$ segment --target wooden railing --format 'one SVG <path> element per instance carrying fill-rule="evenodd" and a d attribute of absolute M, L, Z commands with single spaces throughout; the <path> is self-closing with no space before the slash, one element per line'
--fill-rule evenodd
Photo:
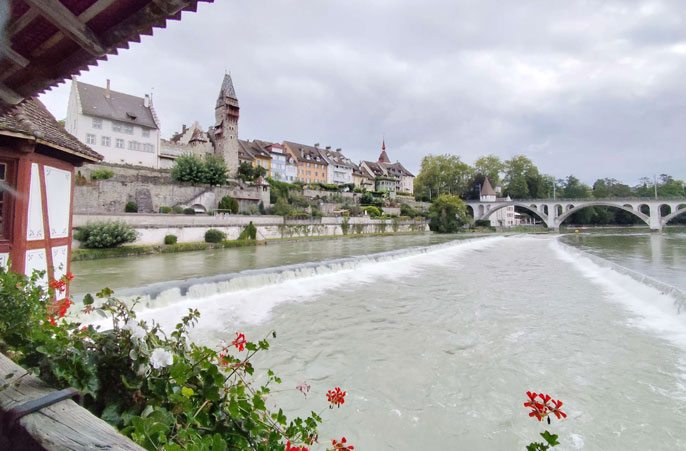
<path fill-rule="evenodd" d="M 0 353 L 0 450 L 131 450 L 142 451 L 143 449 L 119 433 L 110 425 L 90 413 L 71 399 L 63 400 L 26 415 L 14 421 L 9 417 L 17 411 L 12 409 L 56 392 L 35 376 L 31 375 L 4 355 Z"/>

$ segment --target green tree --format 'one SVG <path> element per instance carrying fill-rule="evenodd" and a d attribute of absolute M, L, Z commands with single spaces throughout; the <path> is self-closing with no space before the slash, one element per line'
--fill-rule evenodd
<path fill-rule="evenodd" d="M 527 199 L 533 197 L 529 187 L 530 183 L 535 181 L 539 173 L 537 168 L 530 159 L 522 155 L 516 155 L 505 162 L 505 194 L 514 199 Z"/>
<path fill-rule="evenodd" d="M 580 180 L 572 175 L 569 175 L 565 180 L 563 188 L 563 193 L 560 197 L 580 199 L 578 198 L 585 198 L 589 197 L 591 190 L 588 186 L 580 182 Z"/>
<path fill-rule="evenodd" d="M 202 182 L 213 185 L 225 185 L 228 179 L 226 163 L 223 158 L 207 153 L 204 157 L 202 175 Z"/>
<path fill-rule="evenodd" d="M 474 165 L 474 172 L 488 178 L 494 188 L 500 184 L 500 174 L 505 170 L 506 166 L 498 156 L 491 154 L 477 159 Z"/>
<path fill-rule="evenodd" d="M 174 165 L 171 170 L 171 176 L 173 180 L 181 182 L 199 183 L 203 183 L 203 162 L 197 158 L 194 154 L 183 154 L 176 159 Z"/>
<path fill-rule="evenodd" d="M 237 214 L 239 210 L 239 204 L 238 200 L 230 196 L 223 196 L 218 205 L 218 210 L 225 210 L 229 211 L 234 214 Z"/>
<path fill-rule="evenodd" d="M 425 156 L 422 160 L 420 172 L 416 178 L 414 183 L 414 187 L 419 197 L 427 197 L 431 199 L 437 196 L 441 193 L 463 195 L 469 191 L 470 184 L 474 171 L 469 165 L 461 161 L 459 156 L 445 154 L 437 156 L 429 155 Z"/>
<path fill-rule="evenodd" d="M 436 198 L 430 207 L 429 212 L 430 223 L 429 225 L 431 230 L 441 233 L 455 233 L 464 224 L 468 221 L 467 214 L 466 205 L 459 196 L 446 194 L 442 194 Z"/>

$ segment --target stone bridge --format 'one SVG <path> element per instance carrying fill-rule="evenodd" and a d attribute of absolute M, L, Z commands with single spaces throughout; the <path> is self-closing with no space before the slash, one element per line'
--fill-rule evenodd
<path fill-rule="evenodd" d="M 595 206 L 604 206 L 617 208 L 629 212 L 642 220 L 654 231 L 660 231 L 671 220 L 677 216 L 686 213 L 686 199 L 681 198 L 673 199 L 631 198 L 605 198 L 587 199 L 541 199 L 519 200 L 473 201 L 465 201 L 466 205 L 472 210 L 474 220 L 487 220 L 494 212 L 509 206 L 519 207 L 532 213 L 543 221 L 550 230 L 559 230 L 560 225 L 571 215 L 585 208 Z"/>

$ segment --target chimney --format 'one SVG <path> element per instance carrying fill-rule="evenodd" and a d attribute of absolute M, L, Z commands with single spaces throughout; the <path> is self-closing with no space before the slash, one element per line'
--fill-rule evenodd
<path fill-rule="evenodd" d="M 336 152 L 339 152 L 339 154 L 342 150 L 342 148 L 338 148 L 337 147 Z"/>
<path fill-rule="evenodd" d="M 331 146 L 326 146 L 326 150 L 331 150 Z"/>
<path fill-rule="evenodd" d="M 106 92 L 105 97 L 109 99 L 111 98 L 110 87 L 110 79 L 107 79 L 106 84 Z"/>
<path fill-rule="evenodd" d="M 150 106 L 150 98 L 148 94 L 145 94 L 144 101 L 144 107 L 149 108 Z"/>
<path fill-rule="evenodd" d="M 182 127 L 182 133 L 185 133 L 187 131 L 187 127 L 186 124 L 183 124 Z"/>
<path fill-rule="evenodd" d="M 320 143 L 315 143 L 314 146 L 315 148 L 319 148 Z"/>

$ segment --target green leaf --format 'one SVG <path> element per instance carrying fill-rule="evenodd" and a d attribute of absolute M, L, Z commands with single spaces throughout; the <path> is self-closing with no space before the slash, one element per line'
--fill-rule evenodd
<path fill-rule="evenodd" d="M 540 434 L 546 441 L 551 447 L 560 444 L 558 440 L 558 435 L 554 434 L 550 434 L 547 430 Z"/>
<path fill-rule="evenodd" d="M 188 387 L 183 387 L 182 390 L 182 395 L 186 397 L 190 397 L 194 395 L 195 394 L 194 390 Z"/>
<path fill-rule="evenodd" d="M 213 437 L 211 450 L 214 451 L 226 451 L 227 449 L 227 445 L 225 440 L 223 440 L 219 434 L 215 434 Z"/>
<path fill-rule="evenodd" d="M 83 304 L 87 306 L 87 305 L 91 305 L 94 303 L 94 299 L 92 295 L 89 293 L 85 295 L 83 299 Z"/>

